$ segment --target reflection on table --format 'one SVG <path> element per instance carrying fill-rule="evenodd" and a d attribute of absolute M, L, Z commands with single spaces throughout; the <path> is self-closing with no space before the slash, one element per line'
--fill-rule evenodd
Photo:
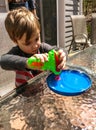
<path fill-rule="evenodd" d="M 75 66 L 79 69 L 83 68 L 84 71 L 84 69 L 88 71 L 92 79 L 92 87 L 86 92 L 85 93 L 78 96 L 68 97 L 59 95 L 51 91 L 48 87 L 46 83 L 46 79 L 49 74 L 50 73 L 46 72 L 42 73 L 31 80 L 25 85 L 11 92 L 6 96 L 1 98 L 0 103 L 0 129 L 9 130 L 13 129 L 16 130 L 68 130 L 95 130 L 96 128 L 96 79 L 95 75 L 96 69 L 96 47 L 94 46 L 93 46 L 73 56 L 68 60 L 68 64 Z"/>

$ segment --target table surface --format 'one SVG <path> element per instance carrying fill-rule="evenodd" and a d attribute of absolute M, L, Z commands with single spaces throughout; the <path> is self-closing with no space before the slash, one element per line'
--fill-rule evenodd
<path fill-rule="evenodd" d="M 0 99 L 0 130 L 12 130 L 10 129 L 19 130 L 95 130 L 96 128 L 96 74 L 96 46 L 93 46 L 69 58 L 67 65 L 69 65 L 71 69 L 72 68 L 80 69 L 86 71 L 91 76 L 92 80 L 92 87 L 86 92 L 85 93 L 78 96 L 72 96 L 74 97 L 68 96 L 62 96 L 55 93 L 51 91 L 48 87 L 46 83 L 46 79 L 49 74 L 49 72 L 44 72 L 37 76 L 32 79 L 26 84 L 17 89 L 15 89 Z"/>

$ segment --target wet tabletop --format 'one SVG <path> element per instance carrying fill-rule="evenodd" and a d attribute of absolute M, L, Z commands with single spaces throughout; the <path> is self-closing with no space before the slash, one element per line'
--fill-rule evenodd
<path fill-rule="evenodd" d="M 84 70 L 87 71 L 90 75 L 92 72 L 93 75 L 96 74 L 96 45 L 93 46 L 88 48 L 83 51 L 78 53 L 70 58 L 69 57 L 68 64 L 69 65 L 74 67 L 72 68 L 76 67 L 75 68 L 77 67 L 79 70 L 79 68 Z"/>
<path fill-rule="evenodd" d="M 79 66 L 76 68 L 82 67 L 89 72 L 92 79 L 92 87 L 86 92 L 85 93 L 78 96 L 72 96 L 74 97 L 68 96 L 62 96 L 55 93 L 50 90 L 47 85 L 46 81 L 46 77 L 50 74 L 46 72 L 42 73 L 28 82 L 28 84 L 21 87 L 11 92 L 6 96 L 1 98 L 0 103 L 0 130 L 96 130 L 96 80 L 95 73 L 96 69 L 95 65 L 96 59 L 96 48 L 95 46 L 82 52 L 77 54 L 71 58 L 69 59 L 68 64 L 75 65 Z"/>

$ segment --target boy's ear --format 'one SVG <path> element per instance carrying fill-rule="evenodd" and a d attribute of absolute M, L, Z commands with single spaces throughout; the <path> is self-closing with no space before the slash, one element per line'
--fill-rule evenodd
<path fill-rule="evenodd" d="M 18 41 L 14 39 L 13 42 L 16 44 L 18 44 Z"/>

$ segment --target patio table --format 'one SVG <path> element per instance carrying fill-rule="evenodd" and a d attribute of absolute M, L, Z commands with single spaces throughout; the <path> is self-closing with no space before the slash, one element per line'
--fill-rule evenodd
<path fill-rule="evenodd" d="M 88 48 L 76 54 L 68 59 L 67 64 L 67 65 L 71 67 L 66 67 L 66 69 L 68 68 L 75 69 L 79 69 L 85 71 L 91 76 L 92 80 L 92 87 L 86 92 L 80 95 L 76 96 L 62 96 L 55 93 L 50 90 L 47 85 L 46 80 L 46 79 L 49 74 L 49 72 L 44 72 L 40 74 L 32 79 L 28 81 L 28 83 L 20 87 L 15 89 L 3 97 L 0 98 L 0 129 L 5 130 L 96 130 L 96 47 L 95 45 L 93 46 Z"/>

